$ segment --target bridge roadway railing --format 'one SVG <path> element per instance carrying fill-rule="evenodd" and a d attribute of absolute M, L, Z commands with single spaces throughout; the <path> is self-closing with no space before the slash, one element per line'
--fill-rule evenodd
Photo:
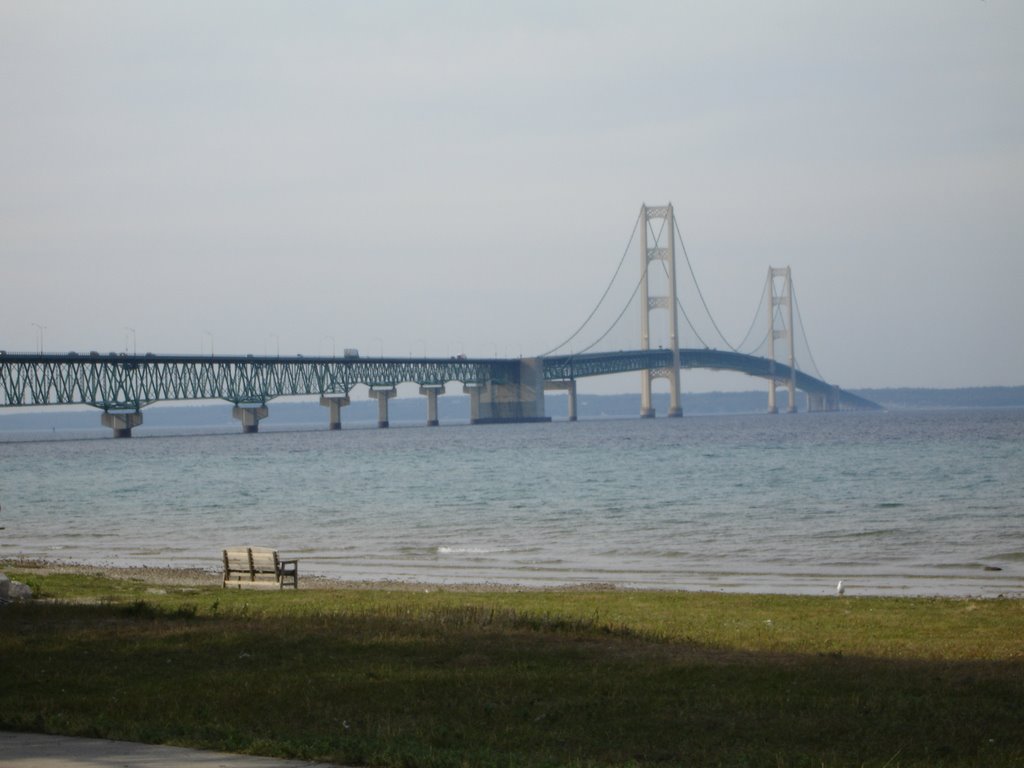
<path fill-rule="evenodd" d="M 656 349 L 543 357 L 545 380 L 554 382 L 573 380 L 577 378 L 669 367 L 672 363 L 671 349 Z M 763 357 L 706 348 L 680 348 L 680 366 L 686 369 L 728 370 L 782 382 L 788 381 L 792 372 L 788 365 Z M 881 406 L 796 369 L 795 384 L 798 389 L 821 398 L 835 409 L 841 408 L 878 410 Z"/>
<path fill-rule="evenodd" d="M 428 388 L 456 380 L 472 386 L 509 377 L 514 361 L 456 358 L 372 358 L 91 354 L 4 354 L 0 355 L 0 406 L 89 405 L 108 411 L 136 410 L 156 401 L 221 399 L 239 405 L 265 404 L 278 396 L 347 394 L 360 383 L 374 390 L 412 381 Z"/>

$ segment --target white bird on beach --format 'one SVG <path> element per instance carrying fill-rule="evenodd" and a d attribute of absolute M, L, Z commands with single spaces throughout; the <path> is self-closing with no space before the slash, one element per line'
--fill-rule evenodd
<path fill-rule="evenodd" d="M 836 592 L 837 596 L 841 596 L 845 594 L 845 588 L 844 584 L 841 579 L 836 586 Z"/>

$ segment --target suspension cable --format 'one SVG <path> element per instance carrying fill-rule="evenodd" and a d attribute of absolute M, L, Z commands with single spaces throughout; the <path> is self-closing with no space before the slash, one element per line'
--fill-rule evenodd
<path fill-rule="evenodd" d="M 608 328 L 599 338 L 576 354 L 582 354 L 588 352 L 608 336 L 629 309 L 643 281 L 643 275 L 636 285 L 629 299 L 614 321 L 610 325 Z"/>
<path fill-rule="evenodd" d="M 795 308 L 800 329 L 807 352 L 813 369 L 818 378 L 824 380 L 813 356 L 800 311 L 794 288 L 793 289 L 792 278 L 790 278 L 790 290 Z"/>
<path fill-rule="evenodd" d="M 742 353 L 745 354 L 751 354 L 761 349 L 765 345 L 768 340 L 768 336 L 773 332 L 770 328 L 762 338 L 760 342 L 755 346 L 751 347 L 751 353 Z"/>
<path fill-rule="evenodd" d="M 684 319 L 687 325 L 699 342 L 706 349 L 710 348 L 708 344 L 701 336 L 695 325 L 688 316 L 685 309 L 679 299 L 677 290 L 676 304 Z M 661 239 L 665 225 L 665 221 L 663 218 L 661 228 L 655 238 L 656 248 Z M 671 276 L 664 261 L 660 262 L 667 281 L 671 281 Z M 673 215 L 673 226 L 675 230 L 674 234 L 678 234 L 678 228 Z M 683 245 L 683 252 L 689 268 L 689 260 L 685 250 L 685 245 Z M 693 273 L 692 267 L 690 267 L 690 273 L 696 286 L 696 279 Z M 710 318 L 710 312 L 705 304 L 705 309 Z M 728 343 L 723 336 L 723 340 L 728 346 Z M 700 292 L 699 285 L 697 287 L 698 293 Z M 682 245 L 681 234 L 680 236 L 680 242 Z M 676 287 L 678 290 L 678 283 Z M 713 317 L 712 324 L 714 324 Z"/>
<path fill-rule="evenodd" d="M 542 354 L 541 357 L 547 356 L 564 347 L 580 334 L 597 312 L 601 305 L 607 297 L 623 265 L 628 254 L 639 225 L 640 215 L 638 215 L 626 247 L 618 265 L 609 283 L 601 297 L 594 308 L 583 322 L 570 337 L 550 350 Z M 610 327 L 601 338 L 604 338 L 611 329 Z M 612 327 L 618 322 L 617 318 Z"/>
<path fill-rule="evenodd" d="M 677 298 L 676 302 L 679 310 L 682 314 L 684 319 L 696 338 L 705 349 L 710 349 L 710 347 L 697 330 L 695 326 L 686 313 L 686 312 L 682 305 Z"/>
<path fill-rule="evenodd" d="M 645 257 L 644 265 L 639 278 L 629 298 L 618 315 L 605 332 L 593 342 L 578 353 L 574 353 L 570 356 L 577 354 L 582 354 L 591 350 L 607 337 L 630 308 L 639 290 L 647 276 L 649 264 L 649 262 Z M 664 225 L 664 221 L 661 230 L 656 237 L 655 242 L 658 242 L 658 239 L 663 231 Z"/>
<path fill-rule="evenodd" d="M 743 349 L 750 336 L 754 331 L 758 318 L 761 314 L 769 286 L 768 282 L 766 279 L 762 292 L 761 298 L 750 325 L 743 339 L 734 351 L 738 351 Z M 763 339 L 754 349 L 758 348 L 764 343 Z"/>
<path fill-rule="evenodd" d="M 700 299 L 709 318 L 714 328 L 719 335 L 721 339 L 729 349 L 735 352 L 738 350 L 730 344 L 718 326 L 707 304 L 695 275 L 680 231 L 674 217 L 673 218 L 673 225 L 684 255 L 685 260 Z"/>
<path fill-rule="evenodd" d="M 710 348 L 704 338 L 702 337 L 694 324 L 687 314 L 685 309 L 677 295 L 676 302 L 676 306 L 682 315 L 685 321 L 687 326 L 692 332 L 698 341 L 706 350 Z M 666 265 L 662 260 L 661 265 L 667 279 L 671 279 Z M 678 336 L 678 328 L 677 333 Z"/>

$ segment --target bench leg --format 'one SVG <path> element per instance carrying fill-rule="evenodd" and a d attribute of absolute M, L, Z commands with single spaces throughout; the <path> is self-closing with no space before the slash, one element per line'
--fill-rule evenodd
<path fill-rule="evenodd" d="M 280 588 L 282 589 L 287 585 L 297 590 L 298 572 L 298 568 L 297 561 L 283 561 L 279 571 L 279 575 L 278 579 Z"/>

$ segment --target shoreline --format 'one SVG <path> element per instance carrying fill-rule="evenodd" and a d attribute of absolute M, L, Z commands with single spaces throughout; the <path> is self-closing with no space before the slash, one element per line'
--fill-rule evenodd
<path fill-rule="evenodd" d="M 347 579 L 315 574 L 304 574 L 300 572 L 300 582 L 305 589 L 328 590 L 373 590 L 413 592 L 496 593 L 525 592 L 609 592 L 700 593 L 744 595 L 831 596 L 832 592 L 768 588 L 755 590 L 712 588 L 705 583 L 688 587 L 664 588 L 603 582 L 567 582 L 559 584 L 538 584 L 483 582 L 435 582 L 412 579 Z M 150 566 L 128 566 L 33 558 L 11 558 L 0 560 L 0 573 L 10 570 L 44 575 L 57 574 L 92 575 L 144 583 L 157 587 L 217 587 L 222 585 L 221 570 L 196 567 Z M 847 588 L 846 597 L 890 597 L 914 599 L 976 600 L 983 599 L 1024 600 L 1024 588 L 981 593 L 943 592 L 917 592 L 896 589 L 888 590 Z"/>
<path fill-rule="evenodd" d="M 96 575 L 129 581 L 137 581 L 156 586 L 189 587 L 222 587 L 222 575 L 220 570 L 191 567 L 151 566 L 119 566 L 68 561 L 12 558 L 0 561 L 0 572 L 10 570 L 48 575 L 55 574 Z M 423 581 L 389 579 L 379 580 L 349 580 L 314 574 L 300 573 L 301 588 L 324 590 L 380 590 L 420 592 L 425 591 L 442 591 L 472 593 L 503 592 L 614 591 L 630 591 L 630 589 L 610 583 L 568 583 L 558 586 L 537 586 L 480 582 L 446 583 L 442 584 Z"/>

